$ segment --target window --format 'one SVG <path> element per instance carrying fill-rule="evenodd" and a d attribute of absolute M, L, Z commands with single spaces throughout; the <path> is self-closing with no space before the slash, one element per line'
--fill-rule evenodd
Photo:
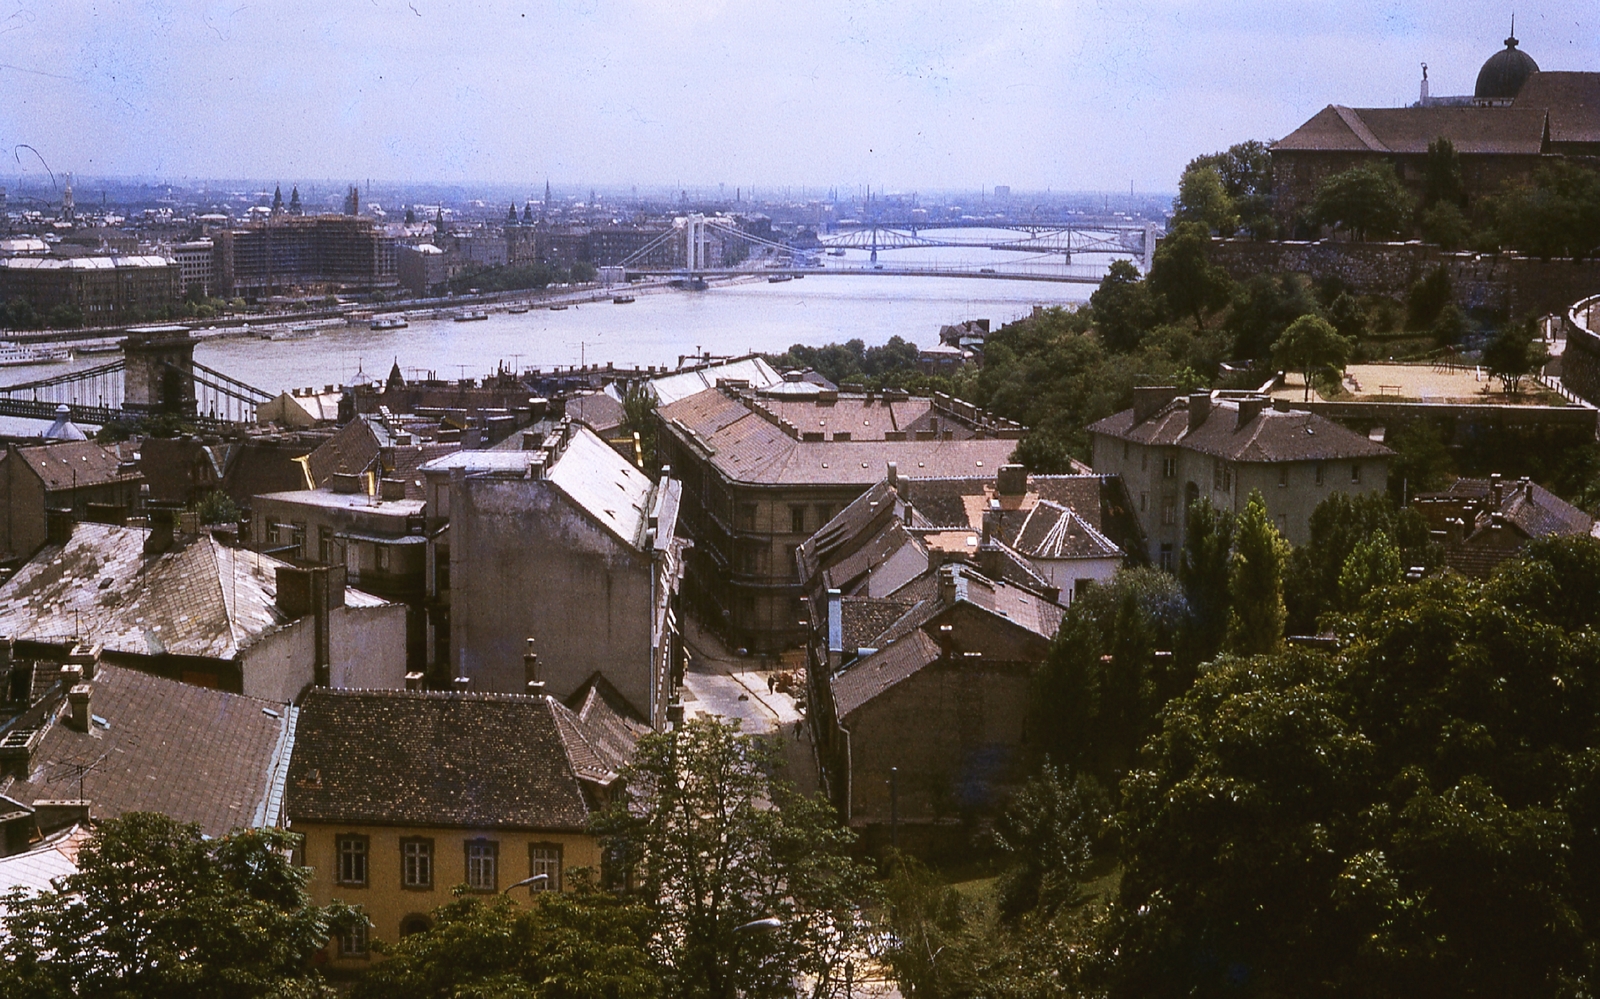
<path fill-rule="evenodd" d="M 797 550 L 798 546 L 790 545 L 785 547 L 785 563 L 788 567 L 792 579 L 796 581 L 802 581 L 800 575 L 800 566 L 797 557 Z"/>
<path fill-rule="evenodd" d="M 561 844 L 536 843 L 529 846 L 530 866 L 530 877 L 542 874 L 547 875 L 547 880 L 530 886 L 532 890 L 559 890 L 561 886 L 562 862 L 562 848 Z"/>
<path fill-rule="evenodd" d="M 1141 449 L 1141 471 L 1148 470 L 1148 461 L 1149 453 L 1147 450 Z"/>
<path fill-rule="evenodd" d="M 1230 493 L 1232 489 L 1232 476 L 1230 467 L 1225 466 L 1223 476 L 1223 490 Z"/>
<path fill-rule="evenodd" d="M 1082 597 L 1095 585 L 1095 580 L 1088 578 L 1080 578 L 1075 580 L 1071 598 L 1076 599 Z"/>
<path fill-rule="evenodd" d="M 1130 456 L 1130 451 L 1131 445 L 1129 441 L 1123 440 L 1123 459 L 1128 460 Z"/>
<path fill-rule="evenodd" d="M 295 521 L 292 525 L 292 537 L 290 544 L 295 547 L 297 556 L 302 558 L 306 555 L 307 535 L 306 523 L 302 521 Z"/>
<path fill-rule="evenodd" d="M 805 515 L 806 511 L 804 506 L 790 506 L 791 522 L 791 533 L 804 534 L 806 519 Z"/>
<path fill-rule="evenodd" d="M 1162 458 L 1162 474 L 1163 478 L 1176 478 L 1178 461 L 1176 456 L 1171 456 Z"/>
<path fill-rule="evenodd" d="M 325 526 L 318 526 L 318 561 L 323 564 L 329 564 L 331 551 L 331 534 L 329 528 Z"/>
<path fill-rule="evenodd" d="M 1320 486 L 1324 485 L 1325 475 L 1325 467 L 1322 463 L 1318 463 L 1315 467 L 1315 485 Z"/>
<path fill-rule="evenodd" d="M 1176 522 L 1176 509 L 1177 505 L 1175 497 L 1164 497 L 1162 503 L 1162 511 L 1161 516 L 1163 525 L 1174 525 Z"/>
<path fill-rule="evenodd" d="M 1139 509 L 1141 513 L 1146 512 L 1147 508 L 1147 493 L 1141 492 L 1139 498 Z"/>
<path fill-rule="evenodd" d="M 757 510 L 756 504 L 739 504 L 738 511 L 738 528 L 745 530 L 754 530 L 755 526 Z"/>
<path fill-rule="evenodd" d="M 365 887 L 368 883 L 368 860 L 369 840 L 368 836 L 351 834 L 338 837 L 336 846 L 337 854 L 336 880 L 339 885 Z"/>
<path fill-rule="evenodd" d="M 376 569 L 381 572 L 388 572 L 391 568 L 391 562 L 392 550 L 388 545 L 380 544 L 374 544 Z"/>
<path fill-rule="evenodd" d="M 404 937 L 428 931 L 433 926 L 428 916 L 421 914 L 410 914 L 402 919 L 400 925 L 400 936 Z"/>
<path fill-rule="evenodd" d="M 1224 467 L 1223 462 L 1219 459 L 1214 459 L 1213 466 L 1213 490 L 1220 490 L 1224 489 Z"/>
<path fill-rule="evenodd" d="M 401 840 L 402 864 L 402 888 L 427 890 L 433 888 L 433 840 L 417 838 Z"/>
<path fill-rule="evenodd" d="M 1361 464 L 1358 462 L 1353 462 L 1351 466 L 1351 475 L 1350 480 L 1352 484 L 1359 484 L 1361 480 Z"/>
<path fill-rule="evenodd" d="M 279 542 L 279 524 L 275 521 L 269 520 L 266 524 L 265 532 L 266 536 L 266 542 L 272 546 L 277 546 Z"/>
<path fill-rule="evenodd" d="M 827 523 L 833 518 L 834 512 L 832 504 L 820 504 L 816 507 L 817 517 L 817 522 L 819 526 Z"/>
<path fill-rule="evenodd" d="M 1278 486 L 1282 488 L 1289 486 L 1289 465 L 1284 465 L 1279 467 Z"/>
<path fill-rule="evenodd" d="M 1161 543 L 1159 550 L 1159 565 L 1161 569 L 1168 572 L 1173 571 L 1173 545 L 1170 543 Z"/>
<path fill-rule="evenodd" d="M 498 843 L 486 840 L 474 840 L 466 842 L 466 864 L 467 884 L 470 889 L 477 891 L 492 892 L 497 890 L 498 878 Z"/>
<path fill-rule="evenodd" d="M 339 952 L 341 957 L 348 958 L 366 958 L 369 954 L 369 925 L 364 918 L 358 920 L 354 923 L 339 936 Z"/>

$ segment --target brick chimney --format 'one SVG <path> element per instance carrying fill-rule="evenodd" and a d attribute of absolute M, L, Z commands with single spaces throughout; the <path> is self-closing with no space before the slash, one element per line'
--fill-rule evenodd
<path fill-rule="evenodd" d="M 886 475 L 887 483 L 890 488 L 898 488 L 898 466 L 896 461 L 889 461 L 887 464 Z"/>
<path fill-rule="evenodd" d="M 1000 467 L 997 473 L 996 484 L 996 492 L 1003 496 L 1021 496 L 1026 494 L 1027 488 L 1027 472 L 1025 466 L 1018 464 L 1005 464 Z"/>
<path fill-rule="evenodd" d="M 1239 400 L 1237 416 L 1236 429 L 1241 429 L 1257 417 L 1268 404 L 1268 399 L 1264 397 L 1254 397 Z"/>
<path fill-rule="evenodd" d="M 1203 426 L 1209 416 L 1211 405 L 1211 398 L 1208 392 L 1192 393 L 1188 398 L 1188 432 L 1193 433 Z"/>
<path fill-rule="evenodd" d="M 526 649 L 523 656 L 524 668 L 525 693 L 531 696 L 541 696 L 545 690 L 545 683 L 539 678 L 539 671 L 538 654 L 534 651 L 535 643 L 534 638 L 530 637 L 526 640 Z"/>
<path fill-rule="evenodd" d="M 148 533 L 143 548 L 144 554 L 151 555 L 163 553 L 170 549 L 175 542 L 175 525 L 177 513 L 169 503 L 152 501 L 147 506 Z"/>
<path fill-rule="evenodd" d="M 1179 394 L 1176 386 L 1137 386 L 1133 389 L 1134 397 L 1134 421 L 1136 425 L 1147 420 Z"/>
<path fill-rule="evenodd" d="M 70 687 L 68 694 L 69 710 L 68 723 L 75 731 L 88 732 L 91 724 L 91 702 L 92 686 L 87 683 L 77 683 Z"/>
<path fill-rule="evenodd" d="M 470 687 L 470 678 L 466 676 L 456 676 L 452 682 L 452 689 L 456 692 L 466 693 Z"/>
<path fill-rule="evenodd" d="M 1493 473 L 1490 477 L 1490 490 L 1492 507 L 1498 511 L 1502 503 L 1503 495 L 1503 483 L 1501 473 Z"/>
<path fill-rule="evenodd" d="M 73 534 L 76 519 L 74 512 L 69 506 L 65 508 L 51 508 L 46 510 L 46 540 L 48 544 L 64 546 L 70 542 Z"/>

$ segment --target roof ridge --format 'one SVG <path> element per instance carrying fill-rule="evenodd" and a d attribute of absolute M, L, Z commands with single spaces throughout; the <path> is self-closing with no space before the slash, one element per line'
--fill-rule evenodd
<path fill-rule="evenodd" d="M 1378 138 L 1360 117 L 1360 111 L 1341 105 L 1331 105 L 1341 120 L 1352 132 L 1359 139 L 1373 151 L 1382 152 L 1390 152 L 1389 148 L 1382 142 Z"/>
<path fill-rule="evenodd" d="M 539 703 L 548 703 L 551 695 L 533 695 L 488 691 L 467 691 L 409 690 L 385 688 L 317 687 L 311 693 L 321 696 L 354 697 L 369 697 L 374 696 L 398 699 L 470 700 Z"/>

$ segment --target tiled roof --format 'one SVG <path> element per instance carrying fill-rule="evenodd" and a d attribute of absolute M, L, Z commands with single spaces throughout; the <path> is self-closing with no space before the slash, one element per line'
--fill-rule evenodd
<path fill-rule="evenodd" d="M 361 474 L 369 470 L 377 460 L 385 441 L 379 437 L 380 431 L 369 419 L 356 418 L 311 452 L 308 461 L 313 486 L 327 485 L 335 473 Z"/>
<path fill-rule="evenodd" d="M 0 793 L 29 804 L 43 799 L 78 798 L 80 773 L 83 796 L 92 802 L 92 816 L 100 820 L 132 811 L 159 811 L 183 822 L 197 822 L 207 835 L 220 836 L 233 829 L 271 822 L 266 806 L 275 770 L 287 753 L 292 733 L 292 712 L 287 705 L 187 684 L 101 663 L 93 673 L 90 711 L 107 722 L 82 733 L 57 720 L 49 726 L 34 754 L 28 780 L 0 784 Z"/>
<path fill-rule="evenodd" d="M 1456 499 L 1470 499 L 1482 504 L 1477 520 L 1477 529 L 1486 529 L 1492 522 L 1492 514 L 1497 512 L 1530 539 L 1590 534 L 1595 519 L 1532 481 L 1508 481 L 1503 484 L 1499 509 L 1495 510 L 1491 498 L 1491 483 L 1489 479 L 1463 477 L 1456 480 L 1449 488 L 1438 495 Z"/>
<path fill-rule="evenodd" d="M 54 891 L 54 880 L 77 873 L 78 869 L 76 862 L 78 851 L 92 834 L 86 826 L 74 825 L 68 828 L 51 834 L 25 852 L 0 858 L 0 894 L 19 887 L 35 892 Z M 0 905 L 0 917 L 7 911 Z"/>
<path fill-rule="evenodd" d="M 1009 459 L 1017 444 L 1007 439 L 869 441 L 800 441 L 743 402 L 720 391 L 706 391 L 658 410 L 669 431 L 703 454 L 718 471 L 730 480 L 758 484 L 827 484 L 868 486 L 882 479 L 890 462 L 895 462 L 901 475 L 953 476 L 990 474 Z"/>
<path fill-rule="evenodd" d="M 574 425 L 564 448 L 545 476 L 577 506 L 625 543 L 636 548 L 642 546 L 654 490 L 652 481 L 584 425 Z"/>
<path fill-rule="evenodd" d="M 616 433 L 626 419 L 623 404 L 605 392 L 593 392 L 569 397 L 565 403 L 565 413 L 573 419 L 582 422 L 601 435 Z"/>
<path fill-rule="evenodd" d="M 240 505 L 248 506 L 251 498 L 259 494 L 308 488 L 305 467 L 298 459 L 310 454 L 313 449 L 311 444 L 298 441 L 246 441 L 231 454 L 222 484 L 224 491 Z"/>
<path fill-rule="evenodd" d="M 931 637 L 919 630 L 914 630 L 905 637 L 852 665 L 831 679 L 835 715 L 842 719 L 882 693 L 940 659 L 941 650 Z"/>
<path fill-rule="evenodd" d="M 916 603 L 895 599 L 854 596 L 846 596 L 841 599 L 842 648 L 850 652 L 865 647 L 872 647 L 875 640 L 912 609 Z"/>
<path fill-rule="evenodd" d="M 1514 108 L 1544 109 L 1548 111 L 1551 143 L 1600 143 L 1600 72 L 1555 72 L 1545 71 L 1532 74 L 1523 85 L 1513 103 Z"/>
<path fill-rule="evenodd" d="M 1041 559 L 1114 558 L 1122 556 L 1122 550 L 1092 526 L 1086 519 L 1060 504 L 1042 499 L 1027 515 L 1008 543 L 1025 557 Z"/>
<path fill-rule="evenodd" d="M 1053 639 L 1065 614 L 1065 608 L 1030 591 L 1002 580 L 991 580 L 975 572 L 965 571 L 958 567 L 958 601 L 965 601 L 998 615 L 1048 640 Z"/>
<path fill-rule="evenodd" d="M 968 476 L 949 478 L 906 476 L 900 491 L 924 521 L 921 526 L 981 530 L 983 514 L 992 499 L 999 499 L 1006 531 L 1015 531 L 1012 521 L 1017 521 L 1040 500 L 1047 500 L 1073 510 L 1098 529 L 1101 516 L 1101 481 L 1099 475 L 1028 475 L 1026 494 L 1018 496 L 1001 496 L 996 491 L 994 474 L 984 476 Z"/>
<path fill-rule="evenodd" d="M 1539 155 L 1542 150 L 1546 118 L 1543 108 L 1448 106 L 1355 109 L 1331 104 L 1273 146 L 1273 151 L 1326 151 L 1425 154 L 1429 143 L 1442 136 L 1451 139 L 1458 153 L 1470 155 L 1494 154 Z"/>
<path fill-rule="evenodd" d="M 572 713 L 544 697 L 481 693 L 331 690 L 317 687 L 308 694 L 297 725 L 296 747 L 289 771 L 285 813 L 291 822 L 463 827 L 474 829 L 524 829 L 577 832 L 584 829 L 591 810 L 556 715 Z M 594 765 L 592 748 L 579 765 Z"/>
<path fill-rule="evenodd" d="M 53 491 L 135 480 L 140 477 L 136 471 L 119 472 L 120 461 L 116 451 L 91 441 L 73 441 L 18 448 L 15 452 L 43 481 L 47 490 Z"/>
<path fill-rule="evenodd" d="M 647 381 L 648 390 L 656 397 L 658 406 L 665 406 L 716 387 L 718 380 L 740 380 L 748 382 L 751 388 L 757 390 L 779 384 L 783 377 L 763 358 L 756 354 L 693 367 L 687 370 L 666 374 Z"/>
<path fill-rule="evenodd" d="M 1090 425 L 1090 432 L 1147 445 L 1179 446 L 1215 457 L 1237 462 L 1284 462 L 1389 457 L 1393 451 L 1319 415 L 1301 411 L 1280 411 L 1268 405 L 1241 426 L 1238 421 L 1239 403 L 1235 400 L 1211 400 L 1208 417 L 1196 431 L 1189 431 L 1189 399 L 1180 397 L 1171 401 L 1143 423 L 1134 423 L 1134 409 L 1125 410 Z"/>
<path fill-rule="evenodd" d="M 290 620 L 276 604 L 276 568 L 285 564 L 271 557 L 224 546 L 208 535 L 181 540 L 164 554 L 147 555 L 142 551 L 147 532 L 140 528 L 81 523 L 66 546 L 47 545 L 0 589 L 0 632 L 43 642 L 85 636 L 109 649 L 143 655 L 169 654 L 231 659 L 267 632 Z M 383 601 L 355 590 L 346 590 L 347 606 L 381 606 Z"/>

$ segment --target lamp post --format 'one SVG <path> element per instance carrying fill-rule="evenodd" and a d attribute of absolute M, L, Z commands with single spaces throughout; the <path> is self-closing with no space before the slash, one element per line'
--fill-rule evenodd
<path fill-rule="evenodd" d="M 548 874 L 541 873 L 533 875 L 507 887 L 502 892 L 503 895 L 508 894 L 515 889 L 522 887 L 530 887 L 541 882 L 548 882 L 549 878 Z"/>
<path fill-rule="evenodd" d="M 772 933 L 781 928 L 784 923 L 778 917 L 768 916 L 749 921 L 734 928 L 733 933 L 733 948 L 731 953 L 726 981 L 727 999 L 737 999 L 738 994 L 735 983 L 735 969 L 743 941 L 747 936 Z"/>

